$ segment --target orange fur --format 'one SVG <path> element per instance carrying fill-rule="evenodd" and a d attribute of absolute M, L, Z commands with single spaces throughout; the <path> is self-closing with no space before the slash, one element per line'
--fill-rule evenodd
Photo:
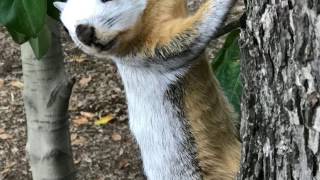
<path fill-rule="evenodd" d="M 118 48 L 116 54 L 125 55 L 133 51 L 152 56 L 156 47 L 164 47 L 168 49 L 172 49 L 173 52 L 175 47 L 170 47 L 170 44 L 174 38 L 180 35 L 184 32 L 188 30 L 193 31 L 194 27 L 198 21 L 202 18 L 206 11 L 208 6 L 209 1 L 200 8 L 197 13 L 192 16 L 188 16 L 188 13 L 185 0 L 149 0 L 147 7 L 139 22 L 132 28 L 120 34 L 120 48 Z M 191 42 L 194 38 L 189 37 Z"/>
<path fill-rule="evenodd" d="M 211 180 L 229 180 L 234 179 L 239 167 L 240 157 L 240 144 L 237 138 L 233 122 L 234 114 L 232 109 L 225 98 L 218 82 L 210 70 L 207 59 L 204 55 L 199 58 L 198 64 L 192 67 L 192 68 L 184 79 L 185 93 L 185 111 L 193 132 L 198 148 L 199 162 L 203 172 L 204 179 Z"/>
<path fill-rule="evenodd" d="M 184 100 L 185 104 L 185 112 L 192 129 L 192 133 L 196 140 L 198 151 L 198 158 L 203 174 L 205 180 L 230 180 L 234 178 L 239 168 L 240 154 L 240 143 L 237 139 L 233 123 L 233 111 L 224 96 L 219 84 L 212 73 L 207 62 L 207 58 L 202 54 L 197 61 L 197 62 L 186 75 L 183 82 L 186 95 Z M 192 16 L 188 16 L 185 0 L 149 0 L 148 6 L 141 19 L 135 27 L 121 34 L 120 48 L 118 49 L 117 54 L 124 55 L 133 51 L 152 56 L 156 47 L 165 47 L 170 51 L 180 47 L 178 46 L 172 46 L 172 40 L 184 32 L 189 30 L 194 34 L 193 28 L 196 24 L 203 16 L 209 4 L 204 4 L 198 12 Z M 193 37 L 188 37 L 191 42 Z"/>

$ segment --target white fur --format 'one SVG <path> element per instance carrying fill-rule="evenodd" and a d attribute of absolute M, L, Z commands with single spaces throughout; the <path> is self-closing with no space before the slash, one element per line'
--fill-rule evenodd
<path fill-rule="evenodd" d="M 117 63 L 117 65 L 124 82 L 129 109 L 130 128 L 134 135 L 139 145 L 143 161 L 145 172 L 149 180 L 184 180 L 199 179 L 200 177 L 199 172 L 195 174 L 195 167 L 185 168 L 186 163 L 191 166 L 192 162 L 192 157 L 184 151 L 183 145 L 187 137 L 183 130 L 184 126 L 181 119 L 178 118 L 172 110 L 173 109 L 172 104 L 165 99 L 165 93 L 168 89 L 168 85 L 174 83 L 177 79 L 177 75 L 184 74 L 185 70 L 181 69 L 174 72 L 166 73 L 162 73 L 156 70 L 149 68 L 139 68 L 125 65 Z"/>
<path fill-rule="evenodd" d="M 159 63 L 150 64 L 152 61 L 140 53 L 136 56 L 129 55 L 120 59 L 115 56 L 111 56 L 116 62 L 124 83 L 129 107 L 130 127 L 139 145 L 143 161 L 145 172 L 149 180 L 196 180 L 201 179 L 200 172 L 198 172 L 194 163 L 195 159 L 183 144 L 190 138 L 184 131 L 186 129 L 183 117 L 178 117 L 175 111 L 172 102 L 165 98 L 165 92 L 169 89 L 169 85 L 175 83 L 177 75 L 183 75 L 187 69 L 183 69 L 183 64 L 186 64 L 197 56 L 202 52 L 206 45 L 217 30 L 221 25 L 234 0 L 210 0 L 212 3 L 209 11 L 197 27 L 199 34 L 196 43 L 186 44 L 187 48 L 191 51 L 183 57 L 173 57 L 169 60 Z M 128 29 L 135 24 L 146 7 L 147 0 L 115 0 L 102 4 L 100 0 L 69 0 L 65 6 L 61 4 L 57 6 L 63 10 L 61 17 L 63 22 L 68 29 L 72 38 L 78 46 L 87 53 L 100 57 L 105 57 L 109 56 L 108 52 L 100 52 L 93 47 L 86 46 L 80 43 L 75 34 L 75 29 L 78 24 L 85 24 L 95 26 L 98 40 L 107 41 L 113 37 L 120 31 Z M 120 21 L 110 28 L 103 25 L 105 20 L 118 15 L 120 17 Z"/>
<path fill-rule="evenodd" d="M 68 0 L 67 3 L 57 2 L 56 1 L 55 5 L 58 9 L 62 10 L 61 15 L 61 19 L 63 23 L 68 30 L 70 35 L 76 44 L 87 53 L 102 57 L 109 56 L 105 53 L 101 54 L 97 51 L 95 47 L 86 46 L 80 42 L 75 32 L 77 26 L 81 24 L 90 25 L 95 27 L 96 33 L 97 38 L 101 41 L 106 41 L 106 42 L 114 37 L 120 32 L 128 29 L 134 25 L 140 17 L 146 7 L 147 0 L 115 0 L 102 3 L 101 0 Z M 104 23 L 109 19 L 117 16 L 117 22 L 111 27 L 107 27 Z"/>
<path fill-rule="evenodd" d="M 212 36 L 213 35 L 216 33 L 223 23 L 227 14 L 234 3 L 235 0 L 214 0 L 216 1 L 212 1 L 210 5 L 209 11 L 205 16 L 201 24 L 198 28 L 200 32 L 200 37 Z"/>
<path fill-rule="evenodd" d="M 62 2 L 54 2 L 53 4 L 59 11 L 63 11 L 66 3 Z"/>

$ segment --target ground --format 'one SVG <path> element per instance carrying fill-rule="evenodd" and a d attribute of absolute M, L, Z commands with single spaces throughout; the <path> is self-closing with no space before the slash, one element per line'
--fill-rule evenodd
<path fill-rule="evenodd" d="M 67 68 L 71 77 L 75 77 L 77 81 L 74 87 L 69 109 L 71 124 L 71 136 L 74 159 L 78 173 L 78 179 L 93 179 L 102 180 L 109 179 L 113 180 L 128 179 L 145 179 L 142 172 L 141 163 L 138 148 L 129 130 L 128 125 L 127 107 L 122 83 L 115 66 L 111 61 L 97 59 L 86 55 L 76 48 L 64 32 L 62 39 L 63 45 L 65 52 L 65 60 Z M 31 179 L 31 174 L 25 153 L 26 133 L 26 123 L 21 94 L 23 87 L 19 45 L 14 43 L 3 27 L 0 27 L 0 140 L 0 180 L 27 180 Z M 113 120 L 107 124 L 102 126 L 95 125 L 95 121 L 106 116 L 112 116 Z M 222 43 L 215 43 L 215 47 Z M 197 2 L 190 6 L 196 6 Z M 210 52 L 213 52 L 212 47 Z"/>
<path fill-rule="evenodd" d="M 73 152 L 80 179 L 143 179 L 140 160 L 136 145 L 128 129 L 127 120 L 126 103 L 122 85 L 116 69 L 111 61 L 102 61 L 82 54 L 67 38 L 63 38 L 63 42 L 65 53 L 66 64 L 71 76 L 76 78 L 77 82 L 74 87 L 69 110 L 71 117 L 71 131 Z M 1 119 L 0 128 L 0 179 L 17 180 L 22 180 L 31 179 L 31 176 L 25 155 L 26 125 L 21 94 L 23 88 L 19 48 L 19 46 L 13 43 L 7 34 L 1 28 L 0 37 L 0 100 L 0 115 Z M 114 118 L 109 124 L 102 126 L 94 125 L 94 121 L 111 114 Z"/>

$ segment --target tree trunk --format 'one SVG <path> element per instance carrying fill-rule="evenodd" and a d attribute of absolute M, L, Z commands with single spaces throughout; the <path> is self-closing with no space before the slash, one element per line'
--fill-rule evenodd
<path fill-rule="evenodd" d="M 246 0 L 246 6 L 247 16 L 246 29 L 243 29 L 240 40 L 242 55 L 242 68 L 244 88 L 242 103 L 242 112 L 241 135 L 243 141 L 241 171 L 238 179 L 245 180 L 262 179 L 293 180 L 320 180 L 320 174 L 320 100 L 320 0 Z"/>
<path fill-rule="evenodd" d="M 23 79 L 25 84 L 24 93 L 24 100 L 27 118 L 27 137 L 27 152 L 34 180 L 70 180 L 74 179 L 75 173 L 70 142 L 68 107 L 73 84 L 68 78 L 64 68 L 63 53 L 61 49 L 59 27 L 57 23 L 50 19 L 48 22 L 49 27 L 52 32 L 52 45 L 47 54 L 41 60 L 37 60 L 33 53 L 32 49 L 28 43 L 22 44 Z"/>

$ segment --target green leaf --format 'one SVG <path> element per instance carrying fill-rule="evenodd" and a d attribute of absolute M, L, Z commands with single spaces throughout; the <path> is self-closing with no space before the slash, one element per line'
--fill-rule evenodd
<path fill-rule="evenodd" d="M 242 89 L 240 74 L 240 50 L 238 42 L 240 30 L 235 30 L 229 34 L 222 49 L 218 53 L 212 64 L 212 68 L 223 89 L 225 94 L 233 105 L 236 112 L 240 113 L 240 104 Z"/>
<path fill-rule="evenodd" d="M 43 27 L 44 26 L 47 12 L 47 0 L 0 0 L 0 24 L 4 25 L 9 29 L 16 34 L 16 33 L 23 34 L 27 38 L 36 37 Z"/>
<path fill-rule="evenodd" d="M 25 35 L 15 31 L 15 30 L 8 28 L 7 29 L 8 31 L 12 37 L 14 41 L 20 44 L 24 43 L 24 42 L 28 41 L 28 39 Z"/>
<path fill-rule="evenodd" d="M 51 33 L 47 25 L 45 25 L 43 29 L 42 29 L 38 35 L 38 37 L 29 39 L 29 42 L 32 48 L 37 59 L 41 59 L 48 51 L 51 45 Z"/>

